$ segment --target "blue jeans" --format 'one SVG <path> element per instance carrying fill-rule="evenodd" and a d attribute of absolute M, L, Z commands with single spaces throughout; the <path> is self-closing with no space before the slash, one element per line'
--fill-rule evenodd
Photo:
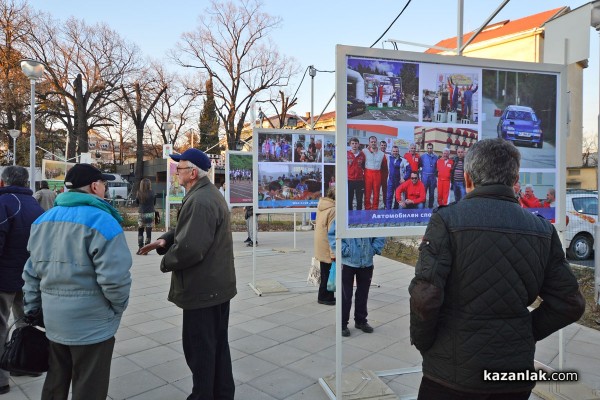
<path fill-rule="evenodd" d="M 426 194 L 428 197 L 428 208 L 433 208 L 434 202 L 435 191 L 437 184 L 436 178 L 434 174 L 430 174 L 424 173 L 422 179 L 425 188 Z"/>
<path fill-rule="evenodd" d="M 466 194 L 465 183 L 463 182 L 454 182 L 453 185 L 453 189 L 455 198 L 455 202 L 457 202 L 461 200 Z"/>
<path fill-rule="evenodd" d="M 386 209 L 397 209 L 398 207 L 398 203 L 395 198 L 395 191 L 399 184 L 399 178 L 397 181 L 388 179 L 387 186 L 387 198 L 385 199 L 386 205 Z"/>

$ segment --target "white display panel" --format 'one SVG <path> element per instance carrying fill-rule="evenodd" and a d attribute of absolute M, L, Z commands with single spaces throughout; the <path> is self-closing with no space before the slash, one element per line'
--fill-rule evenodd
<path fill-rule="evenodd" d="M 423 164 L 416 161 L 427 152 L 427 145 L 433 146 L 433 153 L 440 158 L 447 148 L 450 160 L 482 138 L 500 137 L 514 142 L 521 154 L 521 185 L 531 184 L 540 202 L 531 207 L 531 211 L 553 221 L 564 212 L 564 176 L 566 132 L 566 73 L 562 65 L 523 63 L 343 46 L 338 46 L 336 57 L 336 102 L 338 155 L 336 164 L 338 185 L 337 190 L 337 227 L 342 237 L 399 236 L 423 234 L 433 210 L 454 200 L 454 186 L 457 190 L 456 196 L 464 195 L 450 180 L 452 161 L 441 161 L 435 175 L 427 174 Z M 427 192 L 421 208 L 395 208 L 396 192 L 404 182 L 398 179 L 390 162 L 393 147 L 397 154 L 413 160 L 420 177 L 436 189 Z M 544 203 L 547 190 L 552 187 L 556 189 L 558 203 L 555 208 Z M 360 151 L 365 155 L 362 177 L 356 165 L 361 163 Z M 410 185 L 408 181 L 399 191 L 400 201 Z M 358 148 L 353 149 L 350 142 L 357 140 Z M 415 153 L 409 153 L 412 145 Z M 347 157 L 341 155 L 344 149 Z"/>
<path fill-rule="evenodd" d="M 256 213 L 283 213 L 306 212 L 315 211 L 319 198 L 323 197 L 330 185 L 335 185 L 335 132 L 307 130 L 276 129 L 253 129 L 253 149 L 254 159 L 253 175 L 254 205 Z"/>

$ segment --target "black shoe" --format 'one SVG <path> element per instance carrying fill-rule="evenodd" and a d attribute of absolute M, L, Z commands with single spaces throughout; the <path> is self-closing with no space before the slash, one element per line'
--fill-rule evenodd
<path fill-rule="evenodd" d="M 0 395 L 8 393 L 10 390 L 10 386 L 8 385 L 4 385 L 6 386 L 1 386 L 0 389 Z"/>
<path fill-rule="evenodd" d="M 351 334 L 349 329 L 346 325 L 346 327 L 343 327 L 341 333 L 343 337 L 349 337 Z"/>
<path fill-rule="evenodd" d="M 248 243 L 252 242 L 252 241 L 250 237 L 248 237 L 244 242 L 244 243 Z"/>
<path fill-rule="evenodd" d="M 42 375 L 42 373 L 28 373 L 14 372 L 10 372 L 10 376 L 17 377 L 25 376 L 30 377 L 38 377 Z"/>
<path fill-rule="evenodd" d="M 251 241 L 248 243 L 247 242 L 247 247 L 253 247 L 257 246 L 258 246 L 258 242 L 256 242 L 255 241 L 254 246 L 253 245 Z"/>
<path fill-rule="evenodd" d="M 355 328 L 361 330 L 366 333 L 371 333 L 373 332 L 373 328 L 366 322 L 364 323 L 355 323 Z"/>
<path fill-rule="evenodd" d="M 331 306 L 335 306 L 336 302 L 335 300 L 330 301 L 322 300 L 318 300 L 318 304 L 328 305 Z"/>

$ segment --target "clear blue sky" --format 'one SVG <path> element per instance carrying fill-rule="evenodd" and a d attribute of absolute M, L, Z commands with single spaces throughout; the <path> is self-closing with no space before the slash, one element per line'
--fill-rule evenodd
<path fill-rule="evenodd" d="M 335 44 L 369 47 L 384 31 L 406 4 L 405 0 L 396 1 L 386 0 L 375 3 L 352 0 L 342 2 L 323 0 L 303 0 L 298 2 L 286 0 L 264 0 L 264 10 L 270 14 L 280 16 L 283 20 L 282 26 L 271 36 L 282 53 L 295 57 L 301 66 L 301 73 L 287 91 L 290 95 L 294 93 L 307 66 L 312 65 L 319 70 L 335 70 Z M 197 26 L 197 18 L 210 3 L 206 0 L 106 0 L 102 1 L 60 0 L 29 0 L 30 5 L 35 9 L 46 11 L 62 21 L 72 15 L 89 23 L 104 22 L 125 38 L 136 43 L 145 54 L 160 59 L 179 39 L 181 33 L 192 30 Z M 433 45 L 444 38 L 457 36 L 457 2 L 440 0 L 414 0 L 383 39 L 396 39 Z M 584 134 L 596 134 L 598 109 L 598 34 L 590 28 L 591 40 L 589 66 L 584 73 Z M 588 2 L 583 0 L 512 0 L 493 21 L 515 19 L 562 6 L 569 6 L 574 9 Z M 464 32 L 475 30 L 494 11 L 501 1 L 464 0 Z M 315 113 L 319 114 L 335 90 L 334 73 L 317 73 L 315 80 Z M 310 109 L 310 80 L 307 76 L 298 93 L 299 101 L 294 110 L 301 116 Z M 422 52 L 424 48 L 401 46 L 402 50 Z M 326 110 L 334 110 L 333 101 Z M 381 48 L 381 42 L 375 46 Z"/>

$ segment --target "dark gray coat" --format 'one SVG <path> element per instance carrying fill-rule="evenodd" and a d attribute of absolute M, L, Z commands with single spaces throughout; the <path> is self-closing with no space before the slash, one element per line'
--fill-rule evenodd
<path fill-rule="evenodd" d="M 164 255 L 160 268 L 164 272 L 172 271 L 171 284 L 168 299 L 182 309 L 193 309 L 204 308 L 224 303 L 234 297 L 237 293 L 229 209 L 224 198 L 216 187 L 209 180 L 207 176 L 199 180 L 188 192 L 182 201 L 176 228 L 159 237 L 166 240 L 166 248 L 159 248 L 157 252 Z"/>
<path fill-rule="evenodd" d="M 578 283 L 571 271 L 555 229 L 549 222 L 521 208 L 515 198 L 512 188 L 502 185 L 477 187 L 460 202 L 439 209 L 433 213 L 420 247 L 420 254 L 415 273 L 409 288 L 411 313 L 410 340 L 423 355 L 423 374 L 430 379 L 457 390 L 471 392 L 513 392 L 531 389 L 536 382 L 483 382 L 483 371 L 518 371 L 533 370 L 535 343 L 561 328 L 579 319 L 584 310 L 585 302 L 578 289 Z M 527 307 L 535 301 L 538 295 L 543 299 L 542 305 L 530 313 Z"/>

